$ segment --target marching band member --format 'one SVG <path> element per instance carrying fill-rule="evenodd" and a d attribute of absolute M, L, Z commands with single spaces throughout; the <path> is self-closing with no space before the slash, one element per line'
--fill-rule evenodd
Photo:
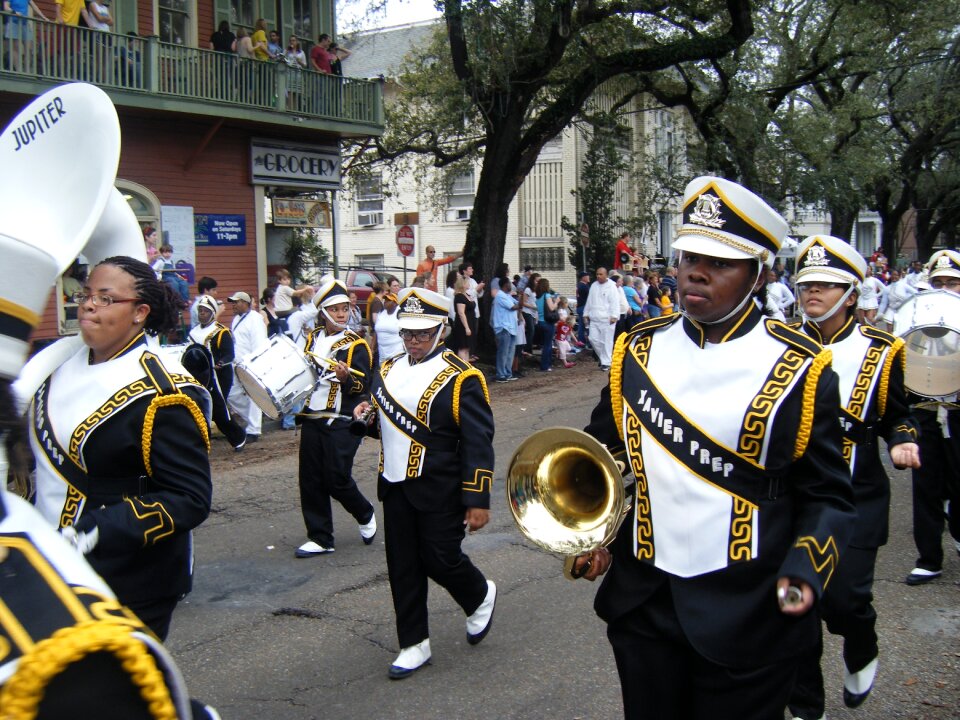
<path fill-rule="evenodd" d="M 915 567 L 905 580 L 908 585 L 922 585 L 935 579 L 942 574 L 943 554 L 942 539 L 944 524 L 944 501 L 948 499 L 947 526 L 956 551 L 960 556 L 960 408 L 958 395 L 934 400 L 911 393 L 910 398 L 912 414 L 920 427 L 919 447 L 923 465 L 912 472 L 913 516 L 913 534 L 919 556 Z M 948 249 L 933 254 L 928 262 L 929 282 L 932 289 L 960 293 L 960 253 Z M 944 336 L 944 341 L 957 338 L 955 333 Z M 954 359 L 958 350 L 953 347 Z M 921 280 L 917 289 L 924 287 Z"/>
<path fill-rule="evenodd" d="M 112 195 L 119 145 L 119 123 L 109 98 L 97 88 L 80 83 L 55 87 L 25 108 L 3 134 L 0 155 L 5 172 L 0 177 L 0 432 L 0 628 L 0 713 L 5 719 L 87 717 L 134 720 L 219 718 L 214 711 L 190 700 L 174 662 L 141 620 L 117 602 L 116 596 L 71 544 L 31 504 L 7 492 L 8 469 L 5 451 L 28 432 L 21 410 L 25 398 L 17 396 L 12 381 L 21 373 L 29 348 L 29 334 L 39 323 L 55 279 L 81 251 L 95 259 L 102 248 L 84 247 L 98 218 L 115 231 L 125 225 L 132 231 L 127 243 L 142 252 L 142 234 L 125 200 Z M 85 492 L 89 478 L 75 463 L 86 459 L 89 448 L 101 451 L 104 432 L 118 439 L 129 431 L 131 411 L 118 396 L 108 409 L 119 414 L 84 415 L 83 430 L 64 451 L 58 444 L 69 437 L 72 403 L 68 396 L 63 413 L 57 411 L 46 443 L 65 465 L 60 482 L 82 479 Z M 54 363 L 45 353 L 41 365 L 34 364 L 17 390 L 29 396 L 49 371 L 80 344 L 72 339 L 59 341 Z M 95 370 L 96 377 L 76 376 L 67 384 L 60 375 L 53 390 L 59 394 L 78 395 L 90 404 L 94 396 L 85 384 L 103 379 Z M 67 194 L 54 213 L 28 203 L 42 197 L 52 172 Z M 13 130 L 42 118 L 44 133 L 16 151 L 10 141 Z M 113 516 L 101 526 L 104 546 L 117 540 Z M 91 509 L 90 499 L 75 494 L 71 499 L 85 513 Z M 45 478 L 49 463 L 39 456 L 40 475 Z M 118 303 L 113 310 L 125 316 L 132 307 Z M 155 473 L 166 467 L 164 461 L 154 456 Z M 126 215 L 110 216 L 116 206 Z M 107 468 L 98 458 L 95 470 Z M 80 534 L 63 530 L 76 541 Z M 148 265 L 141 266 L 157 282 Z M 105 484 L 98 475 L 98 493 Z"/>
<path fill-rule="evenodd" d="M 473 646 L 483 640 L 491 626 L 497 592 L 494 582 L 487 580 L 460 549 L 466 531 L 477 531 L 489 522 L 489 496 L 493 479 L 493 418 L 483 374 L 443 346 L 442 339 L 451 301 L 436 292 L 408 287 L 399 293 L 399 322 L 405 353 L 383 361 L 371 391 L 382 444 L 378 496 L 383 504 L 388 572 L 396 615 L 400 652 L 388 671 L 393 680 L 407 677 L 431 660 L 427 606 L 428 577 L 446 589 L 466 614 L 466 641 Z M 356 407 L 354 418 L 366 417 L 371 408 L 365 401 Z"/>
<path fill-rule="evenodd" d="M 320 381 L 308 399 L 300 416 L 302 431 L 299 453 L 299 481 L 301 504 L 308 540 L 296 550 L 295 557 L 304 558 L 334 552 L 334 540 L 331 498 L 336 500 L 357 520 L 363 543 L 372 544 L 377 530 L 374 508 L 357 486 L 352 476 L 353 461 L 362 438 L 350 432 L 350 423 L 355 406 L 367 395 L 371 375 L 372 353 L 365 340 L 345 327 L 349 317 L 349 300 L 346 287 L 341 281 L 330 279 L 319 288 L 313 300 L 319 310 L 318 323 L 323 322 L 309 336 L 305 350 L 306 357 L 319 366 Z"/>
<path fill-rule="evenodd" d="M 829 631 L 844 637 L 843 655 L 845 668 L 843 698 L 847 707 L 857 707 L 865 700 L 872 687 L 877 668 L 879 650 L 876 631 L 876 612 L 872 605 L 872 589 L 877 551 L 887 540 L 891 483 L 880 461 L 878 437 L 884 437 L 895 468 L 920 467 L 916 428 L 909 414 L 904 385 L 904 341 L 856 320 L 859 286 L 866 276 L 867 263 L 848 242 L 829 236 L 811 236 L 798 249 L 796 283 L 804 321 L 801 329 L 832 352 L 832 365 L 840 380 L 842 451 L 851 471 L 857 518 L 851 540 L 819 608 Z M 795 717 L 816 720 L 824 716 L 825 704 L 823 680 L 820 664 L 822 640 L 801 663 L 789 707 Z"/>
<path fill-rule="evenodd" d="M 618 339 L 609 378 L 587 430 L 617 454 L 625 454 L 636 479 L 634 511 L 621 527 L 609 551 L 603 547 L 577 559 L 573 572 L 592 580 L 609 570 L 594 602 L 598 615 L 605 620 L 619 671 L 626 718 L 769 718 L 783 715 L 799 657 L 816 643 L 818 618 L 812 607 L 833 577 L 854 518 L 849 476 L 835 438 L 838 419 L 837 376 L 829 369 L 830 355 L 816 341 L 774 320 L 763 319 L 757 300 L 788 224 L 756 195 L 728 180 L 701 176 L 687 185 L 683 205 L 684 223 L 673 246 L 679 252 L 678 294 L 683 313 L 648 320 Z"/>
<path fill-rule="evenodd" d="M 231 331 L 223 325 L 215 320 L 218 309 L 216 299 L 209 295 L 204 295 L 198 298 L 196 305 L 198 324 L 190 330 L 189 337 L 191 342 L 205 349 L 209 358 L 209 368 L 204 367 L 197 373 L 193 368 L 187 367 L 210 393 L 212 402 L 212 418 L 217 427 L 237 451 L 243 450 L 246 440 L 246 432 L 231 415 L 226 401 L 233 384 L 234 343 Z M 184 364 L 187 363 L 185 352 Z"/>
<path fill-rule="evenodd" d="M 115 592 L 162 640 L 166 636 L 177 601 L 191 590 L 193 564 L 191 530 L 205 520 L 209 512 L 212 490 L 208 456 L 210 396 L 176 360 L 159 358 L 152 336 L 174 330 L 179 324 L 180 302 L 168 285 L 158 280 L 147 263 L 118 255 L 96 266 L 76 299 L 83 347 L 50 375 L 35 394 L 31 410 L 31 443 L 37 460 L 36 505 L 43 516 L 75 541 Z"/>

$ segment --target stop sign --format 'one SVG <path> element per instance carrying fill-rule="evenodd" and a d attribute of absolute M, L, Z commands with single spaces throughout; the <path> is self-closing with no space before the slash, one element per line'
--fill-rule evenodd
<path fill-rule="evenodd" d="M 396 241 L 399 252 L 405 257 L 412 256 L 414 249 L 414 231 L 411 225 L 403 225 L 398 228 L 396 234 Z"/>

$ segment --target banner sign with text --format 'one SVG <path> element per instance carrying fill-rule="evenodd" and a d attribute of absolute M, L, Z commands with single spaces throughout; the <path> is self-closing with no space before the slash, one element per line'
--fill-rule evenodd
<path fill-rule="evenodd" d="M 194 228 L 195 242 L 197 246 L 246 246 L 246 215 L 202 214 L 194 214 Z"/>
<path fill-rule="evenodd" d="M 251 180 L 253 184 L 287 187 L 306 187 L 329 190 L 339 190 L 341 183 L 341 160 L 339 147 L 332 146 L 295 144 L 259 139 L 251 139 Z"/>
<path fill-rule="evenodd" d="M 331 228 L 331 222 L 330 203 L 321 201 L 273 198 L 272 203 L 272 217 L 274 226 L 290 226 L 324 228 Z"/>

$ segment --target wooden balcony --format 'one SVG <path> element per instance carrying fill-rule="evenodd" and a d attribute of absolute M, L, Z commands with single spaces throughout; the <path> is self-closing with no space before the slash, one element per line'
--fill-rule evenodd
<path fill-rule="evenodd" d="M 93 83 L 107 92 L 118 107 L 133 107 L 233 119 L 269 125 L 292 126 L 340 136 L 380 135 L 383 131 L 382 87 L 378 81 L 341 77 L 292 68 L 282 61 L 260 61 L 240 58 L 234 55 L 165 43 L 154 37 L 128 36 L 1 14 L 5 28 L 11 20 L 23 21 L 19 39 L 0 37 L 0 78 L 6 91 L 35 95 L 61 83 L 79 81 Z"/>

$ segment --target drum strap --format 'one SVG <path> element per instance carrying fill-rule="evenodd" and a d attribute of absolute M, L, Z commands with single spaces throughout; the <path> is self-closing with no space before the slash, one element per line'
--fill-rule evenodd
<path fill-rule="evenodd" d="M 853 414 L 845 408 L 841 408 L 840 412 L 844 438 L 849 440 L 858 446 L 863 447 L 871 446 L 873 439 L 873 431 L 875 427 L 875 423 L 869 423 Z"/>

